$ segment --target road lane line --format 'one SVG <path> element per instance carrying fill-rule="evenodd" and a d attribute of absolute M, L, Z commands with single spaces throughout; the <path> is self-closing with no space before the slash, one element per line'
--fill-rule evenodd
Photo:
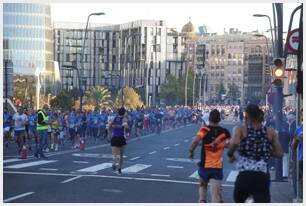
<path fill-rule="evenodd" d="M 165 147 L 162 149 L 167 150 L 171 147 Z"/>
<path fill-rule="evenodd" d="M 108 192 L 115 193 L 119 193 L 124 192 L 122 190 L 112 189 L 103 189 L 103 191 Z"/>
<path fill-rule="evenodd" d="M 187 139 L 185 140 L 183 141 L 185 142 L 189 142 L 189 140 Z"/>
<path fill-rule="evenodd" d="M 112 163 L 103 163 L 101 164 L 100 164 L 89 167 L 78 170 L 76 171 L 81 172 L 95 172 L 109 168 L 113 167 L 112 166 Z"/>
<path fill-rule="evenodd" d="M 176 168 L 183 169 L 185 167 L 179 166 L 166 166 L 169 168 Z"/>
<path fill-rule="evenodd" d="M 152 166 L 153 165 L 138 164 L 134 164 L 136 165 L 133 165 L 122 170 L 123 173 L 136 173 L 145 169 Z"/>
<path fill-rule="evenodd" d="M 83 176 L 77 176 L 72 178 L 71 178 L 61 182 L 62 183 L 67 183 L 80 178 Z"/>
<path fill-rule="evenodd" d="M 40 160 L 42 161 L 37 161 L 25 163 L 12 165 L 4 167 L 5 168 L 15 169 L 19 169 L 28 167 L 40 165 L 45 164 L 56 162 L 58 160 Z"/>
<path fill-rule="evenodd" d="M 141 158 L 139 156 L 137 157 L 132 158 L 129 160 L 135 160 Z"/>
<path fill-rule="evenodd" d="M 48 168 L 40 168 L 40 170 L 49 171 L 58 171 L 58 169 Z"/>
<path fill-rule="evenodd" d="M 239 172 L 234 170 L 231 170 L 231 171 L 228 176 L 226 180 L 228 182 L 235 182 L 235 181 L 237 177 Z"/>
<path fill-rule="evenodd" d="M 198 171 L 197 169 L 194 173 L 189 176 L 189 178 L 192 178 L 199 179 Z"/>
<path fill-rule="evenodd" d="M 179 146 L 181 144 L 176 144 L 173 146 Z"/>
<path fill-rule="evenodd" d="M 157 153 L 157 151 L 153 151 L 153 152 L 148 153 L 151 155 Z"/>
<path fill-rule="evenodd" d="M 85 164 L 89 163 L 90 162 L 82 161 L 73 161 L 74 163 Z"/>
<path fill-rule="evenodd" d="M 2 201 L 5 203 L 15 200 L 20 198 L 34 194 L 36 192 L 26 192 L 28 193 L 24 193 L 10 198 L 8 198 Z"/>
<path fill-rule="evenodd" d="M 22 159 L 18 159 L 16 158 L 14 159 L 9 159 L 3 160 L 3 163 L 8 163 L 13 162 L 22 161 Z"/>
<path fill-rule="evenodd" d="M 129 180 L 146 181 L 151 181 L 162 182 L 173 183 L 190 184 L 197 185 L 200 183 L 198 182 L 190 181 L 174 180 L 162 179 L 144 178 L 129 177 L 123 176 L 116 176 L 96 175 L 85 175 L 87 174 L 81 176 L 86 177 L 95 177 L 100 178 L 119 179 Z M 7 174 L 13 174 L 30 175 L 34 175 L 53 176 L 62 176 L 75 177 L 80 175 L 67 174 L 55 173 L 46 173 L 28 172 L 9 171 L 5 171 L 2 173 Z M 234 185 L 230 184 L 222 184 L 222 186 L 227 187 L 234 187 Z"/>
<path fill-rule="evenodd" d="M 170 175 L 158 174 L 151 174 L 151 176 L 155 176 L 166 177 L 170 177 Z"/>

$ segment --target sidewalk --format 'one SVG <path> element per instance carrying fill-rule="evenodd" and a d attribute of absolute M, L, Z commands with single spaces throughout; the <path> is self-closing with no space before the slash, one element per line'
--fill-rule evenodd
<path fill-rule="evenodd" d="M 293 203 L 293 200 L 295 197 L 292 184 L 291 183 L 289 179 L 289 181 L 285 180 L 287 181 L 279 182 L 271 182 L 271 186 L 270 190 L 271 194 L 271 202 L 274 203 Z"/>

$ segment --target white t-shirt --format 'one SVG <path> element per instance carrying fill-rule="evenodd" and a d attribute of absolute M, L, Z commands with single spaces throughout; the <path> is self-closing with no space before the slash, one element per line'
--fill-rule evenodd
<path fill-rule="evenodd" d="M 15 113 L 13 117 L 15 130 L 18 131 L 25 130 L 25 125 L 26 121 L 28 121 L 27 115 L 26 114 L 22 114 L 20 115 L 19 113 Z"/>

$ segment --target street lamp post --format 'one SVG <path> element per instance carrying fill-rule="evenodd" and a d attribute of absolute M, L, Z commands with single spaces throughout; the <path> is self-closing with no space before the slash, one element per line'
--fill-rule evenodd
<path fill-rule="evenodd" d="M 267 51 L 269 60 L 268 63 L 270 67 L 271 62 L 270 62 L 272 55 L 270 52 L 268 42 L 268 40 L 266 36 L 261 34 L 255 34 L 252 36 L 259 37 L 264 37 L 266 42 Z M 265 96 L 266 96 L 265 100 L 266 104 L 266 108 L 268 105 L 268 93 L 267 95 L 268 90 L 264 93 L 266 93 Z M 273 45 L 272 46 L 273 48 Z"/>
<path fill-rule="evenodd" d="M 88 25 L 90 17 L 92 16 L 96 16 L 105 15 L 105 13 L 103 12 L 99 12 L 97 13 L 93 13 L 89 14 L 88 18 L 87 19 L 85 31 L 83 43 L 82 50 L 81 62 L 82 68 L 82 77 L 86 76 L 85 75 L 84 67 L 84 63 L 85 47 L 85 42 L 87 38 L 88 29 Z M 80 110 L 82 113 L 82 102 L 83 92 L 81 88 L 80 103 Z"/>
<path fill-rule="evenodd" d="M 274 46 L 275 48 L 274 39 L 272 26 L 271 19 L 268 15 L 262 14 L 255 14 L 252 16 L 257 17 L 267 17 L 269 21 L 270 29 L 271 33 L 272 45 L 272 53 L 274 57 L 275 55 L 275 50 Z"/>

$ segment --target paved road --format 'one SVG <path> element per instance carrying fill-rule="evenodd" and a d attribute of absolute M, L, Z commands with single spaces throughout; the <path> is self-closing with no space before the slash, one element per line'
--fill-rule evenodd
<path fill-rule="evenodd" d="M 197 168 L 196 164 L 197 160 L 191 161 L 187 158 L 189 146 L 199 125 L 188 125 L 188 126 L 162 132 L 160 135 L 151 135 L 143 137 L 139 140 L 133 138 L 127 145 L 124 165 L 123 174 L 119 176 L 111 169 L 111 150 L 109 144 L 106 143 L 94 146 L 90 146 L 84 151 L 73 150 L 69 149 L 55 153 L 49 153 L 49 160 L 39 160 L 30 157 L 26 160 L 21 160 L 9 155 L 4 154 L 3 171 L 4 169 L 4 202 L 31 203 L 29 202 L 64 203 L 73 202 L 109 203 L 196 203 L 198 199 L 198 183 Z M 232 198 L 233 186 L 237 173 L 234 169 L 234 166 L 224 160 L 224 177 L 223 186 L 224 202 L 233 202 Z M 199 159 L 200 150 L 197 148 L 195 159 Z M 233 125 L 227 124 L 225 126 L 231 131 Z"/>

